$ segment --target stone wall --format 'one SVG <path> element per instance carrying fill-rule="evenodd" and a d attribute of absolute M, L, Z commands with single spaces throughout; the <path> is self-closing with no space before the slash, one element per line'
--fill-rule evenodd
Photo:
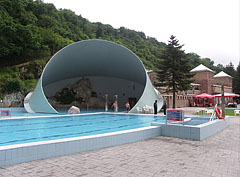
<path fill-rule="evenodd" d="M 87 109 L 88 107 L 95 108 L 103 108 L 104 106 L 104 102 L 96 97 L 96 96 L 92 90 L 92 88 L 91 83 L 89 79 L 84 77 L 72 84 L 70 84 L 63 88 L 59 91 L 53 96 L 48 98 L 48 100 L 53 107 L 58 110 L 61 109 L 68 109 L 72 106 L 75 106 L 81 108 Z"/>
<path fill-rule="evenodd" d="M 6 94 L 3 99 L 0 106 L 3 107 L 16 107 L 23 106 L 24 95 L 20 92 L 15 92 L 17 93 Z"/>
<path fill-rule="evenodd" d="M 214 83 L 214 77 L 213 79 L 214 74 L 213 72 L 207 71 L 201 71 L 197 72 L 193 72 L 193 74 L 195 74 L 193 78 L 195 80 L 194 83 L 202 85 L 200 86 L 201 88 L 201 93 L 204 93 L 213 94 L 212 86 Z"/>
<path fill-rule="evenodd" d="M 215 78 L 214 79 L 214 83 L 218 85 L 221 85 L 223 82 L 224 86 L 232 87 L 232 78 L 228 77 L 217 77 Z"/>

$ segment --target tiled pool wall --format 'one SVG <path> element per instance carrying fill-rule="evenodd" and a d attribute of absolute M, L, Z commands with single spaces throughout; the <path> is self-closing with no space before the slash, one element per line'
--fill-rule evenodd
<path fill-rule="evenodd" d="M 150 126 L 152 127 L 147 127 L 110 133 L 80 137 L 55 140 L 40 142 L 20 144 L 18 145 L 0 146 L 0 167 L 10 165 L 31 161 L 61 156 L 93 150 L 95 150 L 107 147 L 130 143 L 139 141 L 160 136 L 161 127 L 157 126 Z"/>
<path fill-rule="evenodd" d="M 152 123 L 153 126 L 160 126 L 161 128 L 161 136 L 175 137 L 178 138 L 184 139 L 195 140 L 199 141 L 204 139 L 217 133 L 221 131 L 229 125 L 229 118 L 227 117 L 226 116 L 225 120 L 216 119 L 216 120 L 206 122 L 206 123 L 198 125 L 193 126 L 189 125 L 182 125 L 170 124 L 156 123 Z M 201 120 L 205 118 L 191 118 L 196 120 L 201 119 Z"/>

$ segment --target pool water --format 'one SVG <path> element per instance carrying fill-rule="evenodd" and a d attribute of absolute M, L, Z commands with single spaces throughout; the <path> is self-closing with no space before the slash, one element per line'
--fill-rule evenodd
<path fill-rule="evenodd" d="M 113 132 L 151 126 L 151 123 L 154 122 L 165 123 L 165 116 L 143 115 L 104 113 L 95 113 L 100 110 L 89 110 L 81 111 L 81 115 L 74 115 L 74 116 L 67 114 L 67 111 L 62 111 L 58 114 L 50 114 L 38 113 L 32 114 L 28 113 L 22 108 L 7 108 L 11 111 L 11 116 L 6 116 L 0 117 L 0 146 L 4 146 L 8 145 L 19 144 L 42 141 L 52 140 L 84 136 Z M 210 120 L 205 118 L 201 118 L 199 119 L 193 119 L 189 122 L 185 122 L 184 125 L 189 125 L 193 126 L 205 123 Z M 168 124 L 183 124 L 178 122 L 173 122 L 169 121 Z M 83 114 L 86 113 L 91 113 L 91 112 L 96 114 Z M 0 107 L 0 110 L 7 110 L 5 109 Z M 40 115 L 42 117 L 35 118 Z"/>
<path fill-rule="evenodd" d="M 92 114 L 75 116 L 61 117 L 33 118 L 16 119 L 0 120 L 0 146 L 26 143 L 59 139 L 75 137 L 91 135 L 99 134 L 118 131 L 138 128 L 150 126 L 152 122 L 165 122 L 164 117 L 165 116 L 143 115 L 117 114 L 110 114 L 101 113 L 97 114 Z"/>

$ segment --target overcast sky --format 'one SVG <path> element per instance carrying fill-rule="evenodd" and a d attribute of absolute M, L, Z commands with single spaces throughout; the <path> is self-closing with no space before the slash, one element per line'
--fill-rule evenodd
<path fill-rule="evenodd" d="M 110 24 L 115 28 L 124 27 L 138 31 L 145 32 L 146 36 L 155 37 L 158 41 L 167 43 L 170 35 L 175 35 L 181 44 L 185 44 L 184 49 L 187 52 L 194 52 L 201 56 L 202 58 L 207 57 L 214 61 L 215 65 L 219 64 L 228 65 L 231 61 L 236 68 L 239 63 L 240 55 L 240 5 L 239 0 L 117 0 L 44 0 L 45 3 L 52 3 L 58 8 L 72 9 L 76 14 L 88 19 L 91 22 L 100 22 L 104 24 Z"/>

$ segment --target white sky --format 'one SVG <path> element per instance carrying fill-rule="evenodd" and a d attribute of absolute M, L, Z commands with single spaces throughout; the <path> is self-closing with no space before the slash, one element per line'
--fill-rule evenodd
<path fill-rule="evenodd" d="M 111 0 L 44 0 L 45 3 L 53 3 L 57 8 L 70 9 L 77 14 L 87 19 L 91 22 L 99 22 L 112 25 L 114 28 L 118 28 L 122 26 L 126 28 L 144 32 L 146 36 L 155 37 L 158 41 L 167 43 L 170 35 L 175 35 L 181 44 L 185 44 L 184 49 L 187 53 L 192 52 L 196 53 L 202 57 L 207 57 L 214 61 L 215 65 L 219 64 L 228 65 L 231 61 L 236 68 L 239 63 L 240 55 L 240 5 L 239 0 L 117 0 L 119 1 Z"/>

